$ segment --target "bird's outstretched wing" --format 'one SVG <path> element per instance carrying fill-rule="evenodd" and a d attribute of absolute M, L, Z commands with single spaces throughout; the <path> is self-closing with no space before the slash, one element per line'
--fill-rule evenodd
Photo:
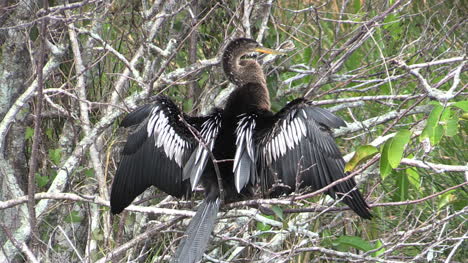
<path fill-rule="evenodd" d="M 256 138 L 257 165 L 262 191 L 266 194 L 274 196 L 295 191 L 298 187 L 302 188 L 308 186 L 315 190 L 320 189 L 346 176 L 344 169 L 345 163 L 331 133 L 330 129 L 345 126 L 344 121 L 327 110 L 312 106 L 306 99 L 297 99 L 287 105 L 262 127 L 257 127 Z M 369 208 L 359 191 L 354 180 L 350 179 L 329 189 L 327 193 L 334 198 L 340 198 L 359 215 L 364 218 L 370 218 Z"/>
<path fill-rule="evenodd" d="M 236 140 L 236 149 L 233 166 L 234 181 L 237 192 L 240 193 L 245 186 L 250 182 L 252 186 L 255 185 L 257 177 L 256 168 L 256 151 L 254 143 L 254 132 L 258 116 L 257 114 L 243 114 L 239 116 L 235 132 Z"/>
<path fill-rule="evenodd" d="M 203 154 L 204 150 L 195 151 L 199 145 L 198 140 L 190 129 L 189 125 L 200 131 L 215 120 L 219 114 L 215 113 L 205 117 L 191 117 L 184 115 L 172 101 L 167 96 L 158 96 L 153 104 L 144 105 L 127 115 L 120 125 L 126 127 L 138 124 L 136 131 L 128 136 L 127 141 L 122 152 L 122 157 L 113 182 L 111 193 L 111 210 L 114 214 L 119 213 L 147 188 L 153 185 L 170 195 L 181 197 L 190 193 L 190 181 L 184 178 L 184 166 L 189 163 L 198 170 L 203 171 L 207 156 Z M 205 128 L 203 135 L 208 144 L 216 137 L 216 132 Z M 211 125 L 212 129 L 217 128 Z M 189 159 L 194 160 L 188 163 Z M 219 121 L 214 124 L 219 125 Z"/>

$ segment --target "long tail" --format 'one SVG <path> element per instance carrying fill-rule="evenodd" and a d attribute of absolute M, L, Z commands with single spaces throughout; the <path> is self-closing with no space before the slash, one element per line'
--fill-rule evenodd
<path fill-rule="evenodd" d="M 190 222 L 188 227 L 184 234 L 184 236 L 177 249 L 174 256 L 171 261 L 173 263 L 195 263 L 201 259 L 208 244 L 209 238 L 214 227 L 219 209 L 220 203 L 219 197 L 215 200 L 205 199 L 199 207 L 195 215 Z"/>
<path fill-rule="evenodd" d="M 345 203 L 355 212 L 361 217 L 365 219 L 371 219 L 372 215 L 369 210 L 370 209 L 368 205 L 362 195 L 358 189 L 353 189 L 357 186 L 353 178 L 344 182 L 338 185 L 338 188 L 341 193 L 347 195 L 343 199 L 344 203 Z M 341 194 L 337 196 L 341 199 Z"/>

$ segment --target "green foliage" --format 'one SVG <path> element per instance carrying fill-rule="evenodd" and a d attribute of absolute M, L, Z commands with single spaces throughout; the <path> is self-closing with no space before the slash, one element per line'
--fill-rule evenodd
<path fill-rule="evenodd" d="M 32 138 L 34 134 L 34 129 L 28 126 L 29 127 L 26 127 L 25 135 L 25 139 L 27 140 L 32 139 Z"/>
<path fill-rule="evenodd" d="M 460 101 L 456 102 L 451 106 L 459 108 L 466 112 L 468 112 L 468 101 L 464 100 L 466 101 Z"/>
<path fill-rule="evenodd" d="M 350 249 L 348 248 L 353 248 L 366 252 L 371 250 L 375 248 L 372 244 L 358 236 L 340 236 L 339 238 L 334 241 L 333 245 L 342 251 L 347 251 Z"/>
<path fill-rule="evenodd" d="M 89 169 L 85 169 L 84 172 L 85 176 L 89 177 L 91 178 L 95 176 L 95 172 L 94 169 L 90 168 Z"/>
<path fill-rule="evenodd" d="M 64 218 L 65 222 L 70 223 L 80 223 L 83 219 L 83 218 L 78 211 L 72 211 Z"/>
<path fill-rule="evenodd" d="M 43 188 L 44 187 L 48 184 L 50 180 L 48 176 L 42 176 L 38 173 L 35 174 L 36 182 L 36 183 L 39 188 Z"/>
<path fill-rule="evenodd" d="M 274 213 L 279 219 L 284 220 L 283 209 L 282 211 L 281 207 L 277 206 L 272 206 L 271 208 Z"/>
<path fill-rule="evenodd" d="M 256 225 L 256 229 L 260 231 L 269 231 L 272 227 L 269 225 L 262 222 L 257 221 Z M 263 215 L 265 218 L 274 219 L 274 216 L 268 215 Z"/>
<path fill-rule="evenodd" d="M 395 136 L 387 141 L 384 146 L 381 153 L 380 166 L 380 171 L 383 180 L 388 176 L 392 169 L 397 168 L 403 156 L 403 153 L 409 141 L 412 133 L 408 130 L 399 130 Z"/>
<path fill-rule="evenodd" d="M 455 194 L 456 191 L 455 190 L 451 190 L 439 196 L 438 200 L 437 207 L 439 211 L 446 206 L 454 202 L 457 198 Z"/>
<path fill-rule="evenodd" d="M 443 136 L 453 137 L 459 133 L 458 129 L 459 125 L 459 119 L 462 119 L 462 113 L 457 113 L 457 108 L 462 109 L 465 113 L 468 105 L 467 101 L 460 101 L 455 103 L 448 107 L 444 107 L 440 104 L 436 104 L 428 117 L 426 125 L 423 131 L 420 136 L 421 141 L 427 138 L 430 140 L 431 145 L 435 145 L 439 144 Z"/>
<path fill-rule="evenodd" d="M 358 165 L 363 163 L 371 158 L 376 154 L 378 153 L 378 149 L 375 147 L 371 145 L 361 145 L 363 146 L 358 146 L 351 160 L 346 164 L 345 169 L 348 172 L 353 170 Z"/>
<path fill-rule="evenodd" d="M 55 149 L 49 149 L 49 155 L 48 153 L 49 158 L 52 162 L 53 164 L 58 165 L 59 165 L 62 157 L 62 150 L 59 148 Z"/>
<path fill-rule="evenodd" d="M 401 201 L 408 200 L 409 198 L 409 193 L 408 189 L 409 185 L 409 180 L 407 174 L 403 172 L 400 172 L 395 174 L 396 178 L 396 185 L 397 191 L 395 191 L 394 200 L 395 201 Z"/>

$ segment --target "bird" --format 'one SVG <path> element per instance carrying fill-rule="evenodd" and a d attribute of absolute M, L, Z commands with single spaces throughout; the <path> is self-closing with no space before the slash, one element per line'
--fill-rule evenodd
<path fill-rule="evenodd" d="M 257 190 L 266 198 L 282 196 L 305 188 L 314 191 L 325 187 L 335 181 L 344 178 L 347 174 L 344 170 L 345 163 L 332 135 L 332 129 L 347 126 L 342 119 L 329 111 L 312 105 L 311 101 L 301 98 L 293 100 L 276 113 L 271 112 L 270 97 L 262 67 L 256 60 L 242 58 L 247 54 L 255 52 L 279 55 L 279 52 L 262 46 L 257 41 L 247 38 L 238 38 L 227 43 L 222 56 L 222 68 L 228 80 L 236 86 L 229 96 L 223 108 L 214 108 L 209 114 L 202 116 L 191 116 L 181 111 L 169 97 L 159 94 L 152 103 L 141 106 L 126 116 L 120 124 L 124 127 L 137 126 L 136 130 L 128 135 L 112 185 L 110 198 L 111 212 L 116 215 L 121 212 L 148 187 L 153 186 L 177 198 L 190 198 L 191 194 L 200 183 L 203 187 L 205 196 L 188 226 L 171 262 L 190 263 L 200 261 L 208 244 L 222 202 L 227 203 L 253 198 Z M 352 177 L 328 189 L 326 193 L 336 199 L 340 199 L 362 218 L 371 219 L 370 209 Z"/>

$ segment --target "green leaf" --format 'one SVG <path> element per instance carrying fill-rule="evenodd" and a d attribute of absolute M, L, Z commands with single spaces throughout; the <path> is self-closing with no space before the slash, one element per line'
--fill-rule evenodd
<path fill-rule="evenodd" d="M 50 159 L 55 165 L 59 165 L 61 160 L 62 153 L 60 148 L 56 148 L 58 149 L 49 149 L 49 157 Z"/>
<path fill-rule="evenodd" d="M 184 101 L 183 106 L 184 112 L 190 112 L 193 108 L 193 100 L 191 99 L 187 99 L 189 100 Z"/>
<path fill-rule="evenodd" d="M 409 181 L 407 176 L 406 173 L 398 173 L 397 175 L 396 182 L 397 190 L 395 193 L 394 200 L 397 201 L 401 201 L 408 200 L 408 189 Z"/>
<path fill-rule="evenodd" d="M 387 141 L 383 147 L 379 164 L 380 168 L 380 173 L 383 181 L 389 175 L 392 170 L 392 168 L 389 163 L 388 158 L 390 144 L 388 142 L 390 141 Z M 392 140 L 393 138 L 389 139 Z"/>
<path fill-rule="evenodd" d="M 67 216 L 66 216 L 64 220 L 66 221 L 64 222 L 71 223 L 78 223 L 82 221 L 84 219 L 79 215 L 78 211 L 71 211 L 71 213 Z"/>
<path fill-rule="evenodd" d="M 465 114 L 462 114 L 461 118 L 465 120 L 468 120 L 468 113 L 463 113 Z"/>
<path fill-rule="evenodd" d="M 421 183 L 419 174 L 416 170 L 412 168 L 409 168 L 405 170 L 406 176 L 407 174 L 408 181 L 417 191 L 421 192 Z"/>
<path fill-rule="evenodd" d="M 257 222 L 256 226 L 257 230 L 262 231 L 267 231 L 271 229 L 271 226 L 262 222 L 257 221 Z M 274 219 L 274 217 L 272 216 L 268 216 L 262 215 L 265 217 L 270 219 Z"/>
<path fill-rule="evenodd" d="M 282 220 L 284 220 L 283 214 L 283 210 L 278 206 L 272 206 L 271 208 L 275 215 Z"/>
<path fill-rule="evenodd" d="M 457 107 L 461 109 L 466 112 L 468 112 L 468 101 L 459 101 L 451 105 L 453 107 Z"/>
<path fill-rule="evenodd" d="M 308 47 L 304 49 L 303 56 L 303 60 L 304 62 L 308 62 L 311 58 L 312 54 L 312 48 L 310 47 Z"/>
<path fill-rule="evenodd" d="M 454 117 L 446 121 L 444 126 L 445 135 L 449 137 L 450 137 L 454 136 L 458 134 L 458 119 L 455 115 Z"/>
<path fill-rule="evenodd" d="M 357 165 L 361 164 L 369 159 L 378 153 L 378 149 L 375 147 L 371 145 L 362 145 L 357 148 L 354 155 L 353 156 L 350 161 L 346 164 L 345 169 L 346 172 L 352 171 Z"/>
<path fill-rule="evenodd" d="M 458 211 L 462 210 L 463 208 L 464 210 L 467 205 L 468 207 L 468 200 L 464 198 L 458 198 L 452 202 L 453 206 L 454 209 Z"/>
<path fill-rule="evenodd" d="M 452 190 L 445 193 L 440 196 L 439 195 L 438 210 L 439 210 L 445 206 L 451 203 L 456 201 L 456 195 L 454 195 L 455 190 Z"/>
<path fill-rule="evenodd" d="M 29 31 L 29 36 L 30 38 L 33 42 L 38 38 L 39 34 L 39 30 L 37 26 L 32 26 L 30 30 Z"/>
<path fill-rule="evenodd" d="M 25 140 L 27 140 L 32 138 L 34 134 L 34 129 L 28 126 L 27 128 L 26 126 L 25 136 Z"/>
<path fill-rule="evenodd" d="M 433 133 L 431 137 L 429 137 L 430 140 L 432 145 L 437 145 L 440 141 L 443 135 L 444 131 L 443 127 L 441 125 L 437 125 L 433 131 Z"/>
<path fill-rule="evenodd" d="M 380 172 L 383 180 L 389 175 L 393 168 L 397 168 L 401 160 L 406 145 L 409 141 L 411 136 L 411 131 L 404 129 L 406 130 L 401 130 L 392 138 L 387 141 L 383 147 L 380 160 Z"/>
<path fill-rule="evenodd" d="M 90 169 L 86 169 L 84 172 L 85 176 L 90 177 L 94 177 L 94 169 L 92 168 L 88 168 Z"/>
<path fill-rule="evenodd" d="M 35 174 L 36 183 L 39 188 L 45 187 L 48 183 L 49 181 L 49 177 L 47 176 L 42 176 L 38 173 Z"/>
<path fill-rule="evenodd" d="M 343 245 L 347 247 L 352 247 L 366 252 L 373 249 L 373 247 L 369 242 L 364 240 L 360 237 L 356 236 L 340 236 L 336 241 L 339 245 Z"/>
<path fill-rule="evenodd" d="M 431 112 L 427 120 L 426 126 L 422 132 L 420 136 L 420 141 L 422 141 L 426 138 L 430 138 L 431 145 L 435 145 L 439 142 L 443 135 L 443 128 L 439 123 L 442 113 L 444 109 L 443 107 L 439 105 L 435 105 L 434 109 Z M 447 116 L 444 113 L 444 117 Z"/>
<path fill-rule="evenodd" d="M 47 134 L 48 139 L 53 140 L 53 135 L 54 129 L 50 128 L 47 128 L 45 132 L 46 136 Z"/>
<path fill-rule="evenodd" d="M 372 253 L 373 256 L 376 257 L 380 256 L 381 255 L 385 252 L 385 248 L 386 247 L 381 248 L 384 244 L 379 240 L 378 239 L 373 249 L 382 248 L 381 249 Z"/>
<path fill-rule="evenodd" d="M 363 54 L 359 51 L 356 51 L 351 54 L 351 55 L 345 62 L 347 69 L 352 70 L 357 68 L 361 66 L 360 63 L 360 59 L 363 57 L 365 57 L 365 54 Z"/>
<path fill-rule="evenodd" d="M 397 134 L 390 140 L 386 142 L 390 144 L 388 150 L 389 151 L 388 156 L 388 161 L 391 167 L 393 168 L 397 168 L 403 156 L 403 151 L 404 153 L 405 148 L 411 137 L 411 133 L 410 131 L 405 129 L 406 130 L 401 130 L 397 132 Z"/>
<path fill-rule="evenodd" d="M 389 14 L 385 19 L 383 28 L 387 30 L 391 33 L 390 35 L 393 39 L 398 40 L 402 32 L 402 28 L 398 20 L 400 19 L 399 16 L 398 16 L 394 14 Z"/>
<path fill-rule="evenodd" d="M 354 13 L 358 13 L 361 9 L 361 0 L 354 0 L 353 5 Z"/>

